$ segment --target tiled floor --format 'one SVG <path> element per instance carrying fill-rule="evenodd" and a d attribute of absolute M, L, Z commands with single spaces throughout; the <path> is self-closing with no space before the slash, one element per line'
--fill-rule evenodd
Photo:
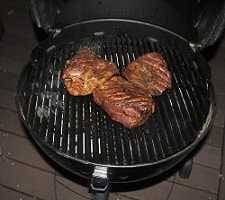
<path fill-rule="evenodd" d="M 17 79 L 22 69 L 26 64 L 29 59 L 30 52 L 36 41 L 32 31 L 32 27 L 28 15 L 27 5 L 25 0 L 7 1 L 0 9 L 5 27 L 5 32 L 4 36 L 0 42 L 0 199 L 7 200 L 15 199 L 22 200 L 40 199 L 47 200 L 65 200 L 80 199 L 82 200 L 91 199 L 87 188 L 71 181 L 65 177 L 55 169 L 37 149 L 27 136 L 17 117 L 14 99 L 16 88 Z M 225 96 L 225 40 L 223 40 L 221 46 L 213 59 L 209 61 L 212 68 L 212 78 L 215 88 L 218 109 L 214 125 L 205 143 L 196 155 L 194 159 L 193 170 L 190 179 L 182 179 L 177 175 L 168 178 L 147 188 L 135 191 L 115 193 L 110 193 L 110 199 L 117 200 L 143 200 L 147 199 L 162 200 L 183 200 L 187 199 L 198 200 L 225 200 L 225 183 L 223 175 L 225 172 L 225 155 L 222 151 L 224 136 Z"/>

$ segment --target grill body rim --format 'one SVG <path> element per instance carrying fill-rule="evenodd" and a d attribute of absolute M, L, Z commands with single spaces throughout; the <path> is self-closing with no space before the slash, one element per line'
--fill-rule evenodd
<path fill-rule="evenodd" d="M 98 163 L 94 163 L 87 161 L 76 159 L 72 159 L 68 157 L 67 158 L 51 149 L 52 150 L 50 151 L 44 146 L 41 141 L 36 138 L 34 133 L 32 133 L 31 129 L 26 123 L 25 117 L 21 111 L 22 111 L 19 98 L 20 84 L 20 80 L 17 86 L 16 104 L 19 112 L 19 116 L 23 123 L 27 129 L 29 134 L 32 138 L 38 145 L 41 150 L 49 157 L 54 161 L 59 164 L 63 167 L 75 174 L 77 173 L 75 167 L 79 165 L 81 167 L 79 168 L 86 167 L 87 167 L 86 173 L 82 174 L 82 172 L 77 174 L 80 176 L 86 177 L 86 178 L 90 177 L 94 167 L 97 165 L 98 166 L 103 166 L 108 168 L 111 170 L 113 175 L 115 170 L 125 169 L 129 170 L 137 169 L 137 170 L 142 168 L 143 167 L 147 168 L 148 167 L 163 165 L 167 165 L 169 166 L 166 168 L 170 168 L 190 154 L 194 149 L 205 137 L 212 124 L 215 112 L 215 102 L 213 86 L 209 83 L 210 98 L 211 100 L 210 105 L 210 109 L 208 114 L 210 119 L 202 133 L 198 135 L 194 141 L 184 149 L 172 155 L 165 159 L 162 159 L 158 161 L 145 164 L 141 164 L 125 165 L 127 166 L 121 165 L 110 165 L 112 164 L 106 165 L 102 165 Z M 55 152 L 60 158 L 60 156 L 64 157 L 62 158 L 69 161 L 67 162 L 74 162 L 74 170 L 72 169 L 68 169 L 71 167 L 66 167 L 67 164 L 64 164 L 60 163 L 60 159 L 54 159 L 54 154 Z M 111 175 L 111 181 L 115 180 L 119 182 L 120 180 L 119 180 Z M 44 47 L 48 42 L 49 45 L 49 41 L 45 41 L 42 43 Z M 153 174 L 149 173 L 150 178 L 151 177 L 156 175 L 157 174 Z M 167 171 L 168 169 L 163 170 L 157 173 L 162 173 L 163 171 Z M 168 165 L 168 164 L 168 163 L 173 160 L 172 164 Z M 23 73 L 25 73 L 26 68 L 25 66 Z M 178 37 L 175 35 L 173 35 L 173 37 Z M 50 152 L 51 156 L 47 154 Z M 53 152 L 51 155 L 51 151 L 52 151 Z M 138 179 L 136 178 L 135 182 Z M 54 41 L 53 44 L 54 46 Z"/>

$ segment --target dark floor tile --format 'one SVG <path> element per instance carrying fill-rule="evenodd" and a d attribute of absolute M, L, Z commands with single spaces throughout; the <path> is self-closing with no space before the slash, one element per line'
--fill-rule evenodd
<path fill-rule="evenodd" d="M 131 200 L 131 198 L 124 196 L 123 196 L 119 193 L 110 193 L 109 196 L 109 200 Z"/>
<path fill-rule="evenodd" d="M 27 136 L 26 135 L 24 128 L 22 126 L 21 122 L 18 117 L 18 114 L 14 112 L 8 110 L 0 109 L 1 114 L 0 117 L 0 129 L 11 132 L 17 135 L 23 136 Z"/>
<path fill-rule="evenodd" d="M 224 200 L 225 198 L 225 147 L 224 145 L 222 155 L 223 165 L 221 167 L 220 176 L 220 180 L 219 195 L 218 194 L 219 198 L 218 200 Z M 223 138 L 223 143 L 225 146 L 225 135 Z M 223 133 L 224 135 L 225 133 L 225 127 Z"/>
<path fill-rule="evenodd" d="M 9 90 L 14 92 L 16 91 L 16 87 L 18 79 L 18 75 L 16 75 L 12 73 L 6 72 L 1 72 L 0 70 L 0 89 Z"/>
<path fill-rule="evenodd" d="M 15 73 L 19 74 L 21 71 L 24 65 L 26 65 L 29 59 L 31 51 L 35 44 L 37 43 L 35 37 L 33 30 L 32 23 L 29 13 L 29 2 L 22 0 L 21 3 L 13 3 L 5 7 L 4 11 L 1 12 L 4 23 L 4 35 L 0 44 L 1 53 L 0 62 L 0 69 L 3 69 L 9 72 Z M 24 4 L 24 6 L 18 5 L 19 4 Z"/>
<path fill-rule="evenodd" d="M 4 24 L 6 34 L 13 33 L 17 34 L 18 35 L 24 35 L 22 36 L 27 37 L 29 36 L 32 29 L 32 23 L 31 18 L 29 14 L 29 2 L 27 1 L 22 0 L 20 1 L 15 1 L 12 3 L 7 5 L 6 6 L 4 2 L 4 9 L 1 9 L 1 13 Z"/>
<path fill-rule="evenodd" d="M 64 185 L 72 191 L 73 191 L 78 194 L 79 194 L 84 197 L 86 198 L 90 198 L 90 194 L 88 192 L 88 188 L 81 185 L 77 183 L 73 182 L 70 180 L 69 180 L 66 178 L 60 176 L 56 176 L 56 178 L 57 182 L 58 182 Z"/>
<path fill-rule="evenodd" d="M 216 95 L 217 113 L 216 111 L 216 114 L 214 124 L 214 126 L 220 127 L 224 127 L 225 111 L 225 95 Z"/>
<path fill-rule="evenodd" d="M 212 79 L 212 83 L 214 87 L 215 94 L 218 95 L 225 95 L 225 89 L 224 84 L 225 86 L 224 80 L 224 76 L 223 74 L 223 78 L 215 75 L 213 75 Z"/>
<path fill-rule="evenodd" d="M 7 15 L 7 13 L 8 13 L 12 10 L 16 9 L 21 10 L 27 9 L 29 5 L 27 1 L 23 0 L 16 0 L 12 1 L 6 1 L 4 2 L 4 6 L 1 7 L 0 10 L 2 14 L 3 15 Z"/>
<path fill-rule="evenodd" d="M 20 10 L 22 11 L 18 11 L 17 14 L 8 15 L 4 16 L 7 18 L 2 20 L 4 20 L 4 35 L 2 39 L 3 43 L 7 42 L 14 39 L 13 36 L 16 38 L 20 36 L 21 40 L 16 41 L 21 44 L 23 43 L 20 43 L 24 41 L 26 45 L 26 41 L 31 41 L 33 44 L 35 41 L 35 37 L 33 31 L 32 23 L 30 19 L 30 16 L 23 12 L 27 12 Z M 23 31 L 18 31 L 18 29 L 23 29 Z"/>
<path fill-rule="evenodd" d="M 214 126 L 213 126 L 212 130 L 209 133 L 209 134 L 206 139 L 206 144 L 214 146 L 220 148 L 222 147 L 223 130 L 223 128 Z"/>
<path fill-rule="evenodd" d="M 225 60 L 222 65 L 220 60 L 216 60 L 215 62 L 217 62 L 212 66 L 211 64 L 211 77 L 212 81 L 214 84 L 215 90 L 217 86 L 217 84 L 223 84 L 224 82 L 223 75 L 225 72 L 225 68 L 224 70 L 225 66 L 224 68 Z M 224 94 L 224 91 L 221 92 Z"/>
<path fill-rule="evenodd" d="M 210 61 L 209 63 L 211 67 L 212 77 L 212 81 L 214 85 L 215 92 L 217 95 L 221 94 L 225 94 L 225 81 L 224 77 L 225 71 L 225 61 L 224 56 L 225 48 L 224 46 L 220 46 L 220 47 L 215 55 Z M 224 39 L 223 43 L 225 41 Z"/>
<path fill-rule="evenodd" d="M 23 194 L 23 193 L 18 192 L 14 190 L 12 190 L 6 187 L 0 185 L 0 195 L 2 200 L 34 200 L 35 198 L 35 197 Z"/>
<path fill-rule="evenodd" d="M 26 56 L 26 57 L 19 60 L 17 60 L 17 58 L 11 56 L 8 58 L 0 58 L 0 71 L 2 71 L 15 74 L 19 76 L 21 73 L 24 67 L 28 62 L 29 61 L 29 57 Z"/>
<path fill-rule="evenodd" d="M 3 71 L 9 72 L 17 74 L 20 74 L 24 66 L 28 63 L 31 51 L 33 47 L 33 43 L 32 40 L 28 39 L 20 38 L 22 37 L 17 35 L 13 35 L 11 36 L 7 35 L 4 39 L 5 41 L 0 42 L 0 49 L 2 49 L 1 53 L 0 62 L 0 69 Z M 14 54 L 12 52 L 18 52 Z"/>
<path fill-rule="evenodd" d="M 40 170 L 35 169 L 23 164 L 13 161 L 2 156 L 1 158 L 0 156 L 0 183 L 7 186 L 19 191 L 24 192 L 37 197 L 48 200 L 53 200 L 55 199 L 54 192 L 54 177 L 55 176 L 50 173 L 44 172 Z"/>
<path fill-rule="evenodd" d="M 225 174 L 224 172 L 221 178 L 221 180 L 220 187 L 218 197 L 219 197 L 218 200 L 225 200 L 225 180 L 224 176 L 225 178 Z"/>
<path fill-rule="evenodd" d="M 225 81 L 223 80 L 222 76 L 225 72 L 224 66 L 225 62 L 225 60 L 223 56 L 224 52 L 218 52 L 217 56 L 212 60 L 210 61 L 211 71 L 212 79 L 216 81 L 216 80 L 220 80 L 221 82 L 221 83 Z"/>
<path fill-rule="evenodd" d="M 6 35 L 0 44 L 1 52 L 2 55 L 0 59 L 1 62 L 7 60 L 11 60 L 15 62 L 20 61 L 24 61 L 25 63 L 28 59 L 31 52 L 32 48 L 34 44 L 33 40 L 24 38 L 21 36 L 17 34 L 9 33 L 8 35 L 6 32 Z M 12 51 L 17 52 L 16 54 L 12 54 Z M 6 68 L 11 66 L 1 66 Z M 14 50 L 13 48 L 14 46 Z M 19 67 L 18 65 L 17 67 Z"/>
<path fill-rule="evenodd" d="M 2 133 L 0 131 L 0 135 L 2 135 L 0 144 L 2 149 L 2 154 L 8 157 L 9 158 L 14 159 L 27 164 L 46 170 L 51 172 L 54 173 L 54 170 L 49 164 L 40 154 L 37 150 L 36 146 L 27 138 L 21 137 L 19 137 L 15 135 Z"/>
<path fill-rule="evenodd" d="M 215 168 L 219 170 L 220 169 L 221 159 L 221 148 L 214 147 L 206 144 L 204 144 L 200 150 L 196 155 L 194 158 L 194 162 L 197 163 L 210 167 Z"/>
<path fill-rule="evenodd" d="M 175 184 L 174 186 L 171 194 L 169 200 L 202 200 L 216 200 L 216 195 L 202 191 L 194 189 L 179 185 Z"/>
<path fill-rule="evenodd" d="M 222 67 L 225 62 L 224 56 L 223 55 L 225 54 L 223 54 L 225 50 L 225 48 L 222 44 L 217 50 L 213 56 L 209 61 L 210 64 L 212 68 L 212 70 L 215 70 L 220 68 L 223 69 L 223 67 Z M 225 42 L 225 39 L 222 41 Z"/>
<path fill-rule="evenodd" d="M 57 200 L 85 200 L 89 199 L 87 198 L 86 197 L 79 194 L 71 190 L 70 188 L 66 187 L 60 183 L 58 182 L 56 182 L 56 190 Z"/>
<path fill-rule="evenodd" d="M 151 199 L 158 200 L 166 200 L 171 189 L 173 183 L 172 183 L 165 181 L 157 184 L 144 189 L 130 192 L 119 193 L 122 195 L 126 195 L 125 196 L 142 200 L 147 200 Z"/>
<path fill-rule="evenodd" d="M 15 94 L 16 93 L 5 90 L 1 90 L 0 88 L 0 107 L 9 109 L 15 111 L 16 111 L 15 98 Z"/>
<path fill-rule="evenodd" d="M 219 172 L 216 170 L 206 167 L 195 164 L 194 163 L 191 175 L 189 178 L 190 179 L 183 179 L 178 176 L 178 174 L 174 182 L 178 183 L 192 187 L 198 189 L 200 189 L 211 192 L 216 194 L 218 189 Z"/>

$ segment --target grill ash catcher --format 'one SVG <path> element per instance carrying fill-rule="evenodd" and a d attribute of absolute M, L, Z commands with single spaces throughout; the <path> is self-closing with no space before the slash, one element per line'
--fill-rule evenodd
<path fill-rule="evenodd" d="M 207 63 L 201 55 L 201 50 L 214 45 L 223 32 L 225 24 L 224 16 L 225 10 L 225 3 L 221 1 L 206 1 L 188 0 L 184 1 L 148 0 L 100 0 L 96 1 L 78 0 L 74 1 L 30 0 L 30 6 L 31 16 L 36 27 L 44 31 L 48 36 L 33 49 L 28 66 L 24 68 L 18 83 L 16 100 L 19 115 L 28 132 L 44 153 L 63 168 L 90 181 L 90 191 L 94 194 L 93 199 L 107 199 L 111 183 L 130 183 L 155 177 L 170 169 L 185 159 L 196 148 L 206 135 L 212 124 L 215 108 L 213 89 L 210 79 L 210 69 Z M 75 97 L 69 95 L 63 85 L 61 77 L 65 62 L 80 48 L 87 45 L 92 48 L 101 56 L 116 63 L 120 70 L 127 66 L 127 64 L 145 53 L 155 51 L 161 53 L 166 60 L 172 75 L 172 89 L 155 98 L 157 105 L 156 111 L 143 126 L 133 129 L 127 129 L 120 124 L 112 121 L 104 111 L 93 103 L 91 96 Z M 180 171 L 180 176 L 187 179 L 190 174 L 192 165 L 192 158 L 184 166 Z"/>

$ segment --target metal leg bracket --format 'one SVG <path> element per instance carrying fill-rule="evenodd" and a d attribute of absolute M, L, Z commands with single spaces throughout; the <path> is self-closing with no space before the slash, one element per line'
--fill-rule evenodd
<path fill-rule="evenodd" d="M 90 187 L 90 189 L 93 194 L 93 200 L 106 200 L 108 198 L 109 190 L 108 170 L 107 167 L 96 166 L 93 173 L 91 180 Z"/>

